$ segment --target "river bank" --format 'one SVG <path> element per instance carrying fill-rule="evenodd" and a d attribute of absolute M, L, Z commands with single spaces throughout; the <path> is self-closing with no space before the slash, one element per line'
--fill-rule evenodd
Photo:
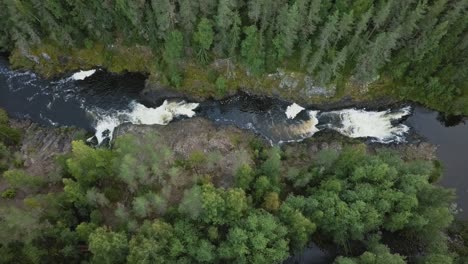
<path fill-rule="evenodd" d="M 101 45 L 96 43 L 93 47 L 78 49 L 67 49 L 59 48 L 53 45 L 43 45 L 27 50 L 14 49 L 8 58 L 15 69 L 30 69 L 48 78 L 55 77 L 84 69 L 102 68 L 114 73 L 136 72 L 148 75 L 143 93 L 140 100 L 159 105 L 165 97 L 186 98 L 197 102 L 213 99 L 217 100 L 231 96 L 241 92 L 259 96 L 267 96 L 296 102 L 306 107 L 313 106 L 318 109 L 327 110 L 349 107 L 370 108 L 383 108 L 389 105 L 412 101 L 419 102 L 418 98 L 412 97 L 407 98 L 396 93 L 395 84 L 383 78 L 364 85 L 348 80 L 340 80 L 335 84 L 326 87 L 317 85 L 313 77 L 299 70 L 290 63 L 270 74 L 255 75 L 249 72 L 245 67 L 231 59 L 216 59 L 206 65 L 202 65 L 187 59 L 178 64 L 184 80 L 177 87 L 169 83 L 164 73 L 157 63 L 158 59 L 148 47 L 143 46 Z M 435 102 L 422 102 L 426 107 L 456 115 L 468 115 L 468 102 L 466 94 L 454 101 L 450 110 L 439 105 Z"/>

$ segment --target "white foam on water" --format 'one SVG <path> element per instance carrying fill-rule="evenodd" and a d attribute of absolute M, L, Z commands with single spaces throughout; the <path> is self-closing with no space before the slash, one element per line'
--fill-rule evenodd
<path fill-rule="evenodd" d="M 317 117 L 319 112 L 320 111 L 309 110 L 307 112 L 310 118 L 313 122 L 314 125 L 311 127 L 310 131 L 311 135 L 312 135 L 319 131 L 320 129 L 316 127 L 318 125 L 319 121 Z"/>
<path fill-rule="evenodd" d="M 298 124 L 292 125 L 288 127 L 284 127 L 282 132 L 291 135 L 296 135 L 297 139 L 282 140 L 278 141 L 278 144 L 288 143 L 295 142 L 300 142 L 307 138 L 311 137 L 317 132 L 321 130 L 317 126 L 319 122 L 317 116 L 320 111 L 308 110 L 307 113 L 310 119 L 305 120 Z M 270 142 L 273 146 L 273 143 L 270 139 Z"/>
<path fill-rule="evenodd" d="M 163 104 L 159 107 L 155 108 L 149 108 L 139 103 L 133 103 L 133 109 L 130 114 L 131 122 L 135 124 L 143 124 L 150 125 L 154 124 L 165 125 L 169 123 L 174 118 L 178 116 L 182 116 L 193 117 L 195 114 L 194 110 L 198 107 L 199 103 L 186 103 L 185 101 L 175 102 L 168 102 L 166 99 Z"/>
<path fill-rule="evenodd" d="M 409 131 L 409 127 L 403 124 L 394 125 L 392 122 L 399 120 L 411 113 L 411 107 L 407 107 L 394 111 L 389 110 L 385 111 L 369 111 L 353 109 L 349 109 L 331 112 L 330 113 L 338 114 L 341 118 L 341 125 L 331 125 L 328 127 L 352 138 L 362 138 L 367 137 L 372 138 L 372 141 L 381 143 L 400 142 L 404 142 L 405 138 L 404 135 Z"/>
<path fill-rule="evenodd" d="M 124 123 L 119 120 L 118 116 L 114 115 L 115 116 L 104 116 L 99 119 L 95 127 L 96 133 L 95 131 L 95 136 L 99 145 L 107 138 L 112 139 L 112 136 L 114 131 L 116 127 L 122 123 Z"/>
<path fill-rule="evenodd" d="M 128 123 L 148 125 L 166 125 L 176 117 L 181 116 L 192 117 L 196 114 L 194 110 L 198 107 L 199 103 L 188 103 L 184 101 L 174 102 L 168 102 L 166 99 L 163 104 L 156 108 L 147 107 L 137 102 L 132 102 L 130 105 L 130 110 L 115 112 L 111 113 L 100 110 L 89 111 L 96 115 L 97 122 L 95 126 L 96 131 L 95 136 L 99 145 L 107 138 L 112 139 L 113 133 L 116 127 L 124 123 Z"/>
<path fill-rule="evenodd" d="M 286 113 L 287 118 L 292 119 L 294 119 L 301 111 L 305 109 L 301 106 L 295 103 L 289 105 L 286 110 L 285 115 Z"/>
<path fill-rule="evenodd" d="M 82 70 L 73 74 L 70 78 L 70 79 L 75 80 L 83 80 L 88 77 L 89 77 L 95 73 L 96 71 L 96 69 L 91 69 L 93 70 L 82 71 Z"/>

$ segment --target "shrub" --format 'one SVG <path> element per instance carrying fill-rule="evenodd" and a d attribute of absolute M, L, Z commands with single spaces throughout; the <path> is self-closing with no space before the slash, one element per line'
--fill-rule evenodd
<path fill-rule="evenodd" d="M 11 199 L 15 198 L 16 194 L 16 189 L 13 188 L 10 188 L 6 189 L 6 190 L 2 192 L 1 197 L 4 199 Z"/>

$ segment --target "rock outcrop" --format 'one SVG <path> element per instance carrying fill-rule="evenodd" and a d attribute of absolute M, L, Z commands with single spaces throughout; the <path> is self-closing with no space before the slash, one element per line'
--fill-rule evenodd
<path fill-rule="evenodd" d="M 85 133 L 83 130 L 75 128 L 59 128 L 42 126 L 29 120 L 10 120 L 12 127 L 22 130 L 22 140 L 18 152 L 20 157 L 24 162 L 24 169 L 31 175 L 44 176 L 49 174 L 57 168 L 56 157 L 71 151 L 71 142 L 75 139 L 82 137 Z"/>
<path fill-rule="evenodd" d="M 189 159 L 193 153 L 203 153 L 207 157 L 214 159 L 213 166 L 203 173 L 212 176 L 216 185 L 225 187 L 232 186 L 233 182 L 233 176 L 239 165 L 244 164 L 250 164 L 253 162 L 248 152 L 250 139 L 254 137 L 253 133 L 229 126 L 217 126 L 205 119 L 198 117 L 174 122 L 166 126 L 154 125 L 142 125 L 124 124 L 116 128 L 114 135 L 115 140 L 124 135 L 135 135 L 139 140 L 144 140 L 144 136 L 148 134 L 158 135 L 160 142 L 173 151 L 176 156 L 183 159 Z M 156 148 L 161 146 L 153 146 Z"/>

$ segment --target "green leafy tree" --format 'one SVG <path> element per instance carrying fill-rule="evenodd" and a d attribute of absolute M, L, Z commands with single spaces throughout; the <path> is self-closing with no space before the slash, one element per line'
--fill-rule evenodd
<path fill-rule="evenodd" d="M 398 254 L 392 254 L 387 246 L 383 245 L 377 245 L 369 251 L 364 252 L 362 255 L 356 258 L 349 258 L 339 257 L 335 260 L 334 264 L 365 264 L 377 263 L 400 264 L 405 264 L 406 262 L 404 257 Z"/>
<path fill-rule="evenodd" d="M 95 149 L 86 145 L 83 141 L 74 141 L 72 144 L 72 155 L 66 162 L 68 171 L 82 186 L 91 186 L 97 181 L 112 175 L 111 165 L 111 161 L 114 156 L 110 150 L 102 149 Z"/>
<path fill-rule="evenodd" d="M 103 227 L 98 227 L 94 232 L 89 235 L 89 249 L 93 256 L 92 258 L 94 263 L 125 263 L 126 257 L 128 253 L 129 249 L 128 241 L 126 235 L 121 232 L 114 232 L 108 229 Z"/>
<path fill-rule="evenodd" d="M 251 184 L 254 179 L 254 172 L 251 167 L 247 164 L 243 164 L 237 169 L 235 177 L 236 187 L 243 188 L 241 189 L 247 190 L 249 189 Z"/>
<path fill-rule="evenodd" d="M 276 263 L 282 261 L 288 257 L 288 243 L 286 237 L 287 232 L 285 227 L 272 215 L 265 213 L 258 213 L 254 212 L 240 222 L 238 226 L 231 228 L 228 232 L 226 241 L 222 242 L 219 248 L 219 254 L 221 259 L 225 261 L 229 261 L 247 263 Z"/>

